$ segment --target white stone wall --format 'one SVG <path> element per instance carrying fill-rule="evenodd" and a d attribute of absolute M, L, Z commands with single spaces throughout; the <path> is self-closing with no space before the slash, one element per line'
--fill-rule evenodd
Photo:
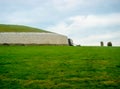
<path fill-rule="evenodd" d="M 68 45 L 68 38 L 65 36 L 53 33 L 44 33 L 30 32 L 25 33 L 27 32 L 3 32 L 1 33 L 0 34 L 0 44 L 8 43 L 9 44 L 43 44 L 44 45 L 45 44 L 50 45 L 48 44 L 53 45 L 51 44 L 56 45 Z"/>

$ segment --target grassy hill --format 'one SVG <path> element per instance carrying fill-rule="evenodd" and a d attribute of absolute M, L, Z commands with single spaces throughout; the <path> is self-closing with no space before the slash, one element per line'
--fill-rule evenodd
<path fill-rule="evenodd" d="M 49 32 L 41 29 L 25 26 L 19 25 L 10 25 L 0 24 L 0 32 Z"/>
<path fill-rule="evenodd" d="M 58 46 L 0 46 L 0 89 L 120 89 L 120 47 L 76 47 L 62 46 L 64 47 Z"/>

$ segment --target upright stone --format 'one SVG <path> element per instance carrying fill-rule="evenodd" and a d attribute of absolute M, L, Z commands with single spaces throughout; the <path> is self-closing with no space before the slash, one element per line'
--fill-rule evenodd
<path fill-rule="evenodd" d="M 100 42 L 101 46 L 105 46 L 104 45 L 103 41 Z"/>
<path fill-rule="evenodd" d="M 112 46 L 112 42 L 108 42 L 107 45 L 108 46 Z"/>
<path fill-rule="evenodd" d="M 69 38 L 68 41 L 69 46 L 73 46 L 73 40 Z"/>

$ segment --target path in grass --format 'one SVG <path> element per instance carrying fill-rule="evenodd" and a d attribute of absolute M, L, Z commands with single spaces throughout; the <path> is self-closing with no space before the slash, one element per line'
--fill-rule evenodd
<path fill-rule="evenodd" d="M 44 88 L 51 89 L 120 89 L 120 85 L 119 87 L 120 81 L 120 47 L 77 47 L 57 46 L 0 46 L 0 89 L 46 89 Z"/>

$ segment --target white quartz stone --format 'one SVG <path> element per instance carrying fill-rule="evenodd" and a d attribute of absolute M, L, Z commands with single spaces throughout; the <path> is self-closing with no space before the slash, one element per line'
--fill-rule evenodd
<path fill-rule="evenodd" d="M 39 44 L 43 45 L 41 44 L 45 45 L 43 44 L 50 45 L 48 44 L 53 45 L 51 44 L 56 45 L 68 45 L 68 38 L 66 36 L 54 33 L 44 33 L 30 32 L 1 32 L 0 35 L 0 44 L 8 43 L 9 44 Z"/>

